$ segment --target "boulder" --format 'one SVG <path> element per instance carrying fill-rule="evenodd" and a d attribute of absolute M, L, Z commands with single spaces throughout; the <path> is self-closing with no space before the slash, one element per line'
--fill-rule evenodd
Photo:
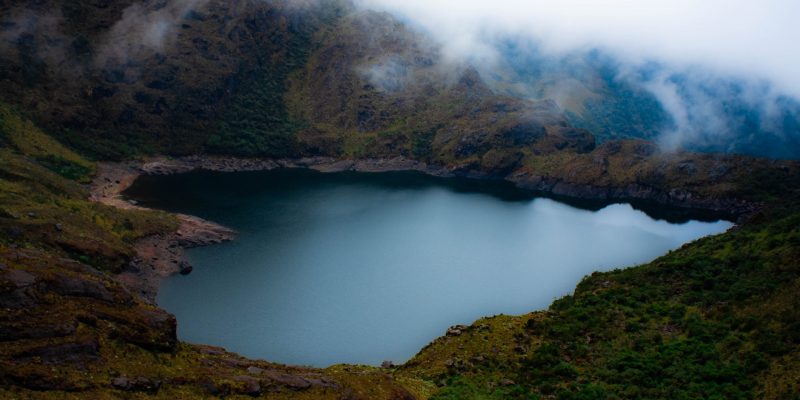
<path fill-rule="evenodd" d="M 189 275 L 193 270 L 193 266 L 188 263 L 188 262 L 183 261 L 179 263 L 179 271 L 181 275 Z"/>
<path fill-rule="evenodd" d="M 446 335 L 449 336 L 460 336 L 468 327 L 464 325 L 454 325 L 456 326 L 452 326 L 447 330 Z"/>
<path fill-rule="evenodd" d="M 249 366 L 246 371 L 251 374 L 253 374 L 255 375 L 263 373 L 265 370 L 261 368 L 254 366 Z"/>
<path fill-rule="evenodd" d="M 302 390 L 307 389 L 312 385 L 307 380 L 299 376 L 283 373 L 276 371 L 266 371 L 265 375 L 273 382 L 278 385 L 284 386 L 291 389 L 296 390 Z"/>

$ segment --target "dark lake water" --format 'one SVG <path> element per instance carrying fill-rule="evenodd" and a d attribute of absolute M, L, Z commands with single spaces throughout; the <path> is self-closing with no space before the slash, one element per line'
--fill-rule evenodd
<path fill-rule="evenodd" d="M 191 275 L 173 277 L 163 283 L 158 299 L 159 305 L 178 316 L 178 336 L 185 341 L 223 346 L 244 355 L 282 363 L 326 366 L 336 363 L 379 364 L 382 360 L 406 361 L 431 340 L 443 334 L 448 326 L 495 314 L 521 314 L 547 307 L 554 299 L 570 293 L 582 277 L 594 271 L 645 263 L 696 238 L 725 231 L 731 223 L 689 221 L 679 224 L 656 220 L 624 203 L 593 210 L 580 209 L 545 198 L 534 198 L 503 183 L 437 179 L 413 173 L 360 174 L 356 173 L 323 174 L 305 170 L 280 170 L 267 172 L 227 173 L 200 172 L 162 177 L 141 177 L 127 194 L 149 206 L 196 215 L 237 229 L 241 235 L 232 243 L 191 250 L 188 254 L 195 268 Z"/>

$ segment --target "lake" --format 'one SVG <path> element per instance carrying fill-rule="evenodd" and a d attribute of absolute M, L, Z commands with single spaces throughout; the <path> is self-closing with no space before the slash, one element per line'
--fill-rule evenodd
<path fill-rule="evenodd" d="M 525 313 L 546 308 L 554 299 L 569 294 L 585 274 L 648 262 L 695 239 L 727 230 L 732 224 L 724 221 L 704 222 L 693 220 L 678 223 L 655 219 L 625 203 L 584 210 L 546 198 L 537 198 L 506 183 L 435 178 L 416 173 L 346 173 L 324 174 L 308 170 L 277 170 L 273 171 L 229 173 L 195 172 L 179 175 L 140 178 L 126 194 L 147 206 L 196 215 L 238 230 L 241 234 L 234 242 L 187 251 L 195 272 L 164 281 L 158 296 L 159 305 L 177 316 L 180 340 L 221 346 L 246 356 L 277 362 L 325 367 L 334 363 L 379 364 L 385 360 L 403 363 L 453 324 L 468 324 L 483 316 Z"/>

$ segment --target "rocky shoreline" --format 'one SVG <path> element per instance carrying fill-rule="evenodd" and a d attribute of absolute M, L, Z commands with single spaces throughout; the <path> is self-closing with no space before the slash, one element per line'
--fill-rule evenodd
<path fill-rule="evenodd" d="M 168 234 L 151 236 L 139 240 L 133 245 L 137 255 L 120 274 L 115 275 L 115 279 L 134 293 L 138 293 L 145 299 L 154 303 L 161 281 L 170 276 L 177 274 L 189 274 L 193 268 L 185 257 L 184 250 L 190 248 L 216 244 L 232 240 L 236 237 L 236 232 L 230 228 L 193 216 L 182 214 L 174 214 L 178 222 L 178 229 Z M 148 173 L 142 168 L 148 164 L 129 163 L 98 163 L 96 178 L 90 185 L 90 200 L 122 209 L 144 209 L 139 206 L 122 198 L 122 192 L 129 188 L 142 173 Z"/>
<path fill-rule="evenodd" d="M 316 157 L 293 159 L 256 159 L 210 156 L 188 156 L 180 158 L 157 157 L 145 160 L 120 163 L 99 163 L 94 181 L 90 185 L 90 200 L 123 209 L 143 208 L 124 199 L 122 194 L 140 175 L 168 175 L 200 170 L 225 172 L 263 171 L 281 168 L 307 168 L 326 173 L 350 171 L 374 173 L 400 171 L 415 171 L 438 177 L 461 177 L 477 179 L 500 179 L 508 181 L 523 189 L 546 194 L 584 200 L 609 201 L 648 201 L 665 206 L 714 212 L 742 218 L 757 209 L 757 205 L 742 200 L 721 198 L 707 199 L 694 196 L 689 191 L 675 189 L 667 191 L 636 184 L 619 187 L 603 187 L 566 182 L 562 180 L 521 173 L 500 177 L 478 172 L 466 172 L 458 169 L 431 165 L 403 157 L 379 159 L 350 160 L 327 157 Z M 183 214 L 175 214 L 180 226 L 175 232 L 141 239 L 134 244 L 137 256 L 124 271 L 116 276 L 117 281 L 154 303 L 161 280 L 176 274 L 189 274 L 193 269 L 183 254 L 185 249 L 231 241 L 237 236 L 234 230 L 200 218 Z"/>

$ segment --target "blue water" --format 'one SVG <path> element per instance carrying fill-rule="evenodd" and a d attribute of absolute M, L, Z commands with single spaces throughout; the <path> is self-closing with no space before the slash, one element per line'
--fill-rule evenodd
<path fill-rule="evenodd" d="M 326 366 L 336 363 L 379 364 L 382 360 L 406 361 L 449 326 L 496 314 L 519 314 L 546 308 L 554 299 L 570 293 L 582 277 L 594 271 L 642 264 L 697 238 L 727 230 L 731 223 L 690 221 L 679 224 L 654 219 L 626 204 L 615 204 L 595 211 L 580 209 L 548 199 L 532 197 L 504 184 L 434 179 L 417 174 L 323 174 L 299 169 L 266 172 L 225 174 L 207 172 L 140 179 L 128 194 L 147 205 L 197 215 L 237 229 L 241 234 L 235 242 L 192 250 L 188 254 L 195 268 L 191 275 L 173 277 L 163 283 L 157 303 L 178 317 L 178 333 L 181 340 L 222 346 L 244 355 L 282 363 Z"/>

